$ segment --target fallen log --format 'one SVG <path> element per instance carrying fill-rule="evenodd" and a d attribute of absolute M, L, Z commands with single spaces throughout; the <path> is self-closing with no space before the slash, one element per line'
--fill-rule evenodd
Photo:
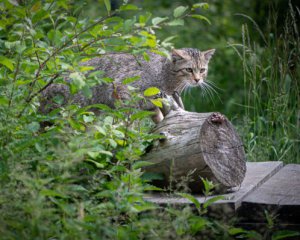
<path fill-rule="evenodd" d="M 143 160 L 149 161 L 154 164 L 145 168 L 145 172 L 158 173 L 164 175 L 164 180 L 156 182 L 157 186 L 164 187 L 179 181 L 186 176 L 189 175 L 188 185 L 192 192 L 200 192 L 203 187 L 201 177 L 209 180 L 218 185 L 223 189 L 226 189 L 238 186 L 242 183 L 246 172 L 246 164 L 243 144 L 233 126 L 227 118 L 219 113 L 202 113 L 188 112 L 180 109 L 172 111 L 166 115 L 164 120 L 155 127 L 154 132 L 165 135 L 165 138 L 156 143 L 145 156 Z"/>

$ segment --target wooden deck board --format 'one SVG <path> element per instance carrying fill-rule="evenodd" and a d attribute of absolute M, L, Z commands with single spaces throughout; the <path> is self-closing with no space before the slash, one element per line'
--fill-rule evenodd
<path fill-rule="evenodd" d="M 283 165 L 282 162 L 247 162 L 247 170 L 245 178 L 239 189 L 234 192 L 223 195 L 226 200 L 221 200 L 216 202 L 216 204 L 221 204 L 226 205 L 235 210 L 240 206 L 242 202 L 246 197 L 260 186 L 281 169 Z M 178 205 L 187 204 L 191 204 L 191 202 L 185 198 L 159 193 L 155 194 L 150 194 L 145 196 L 145 199 L 151 202 L 163 205 L 173 204 Z M 194 195 L 199 202 L 203 203 L 206 199 L 202 196 L 198 195 Z"/>
<path fill-rule="evenodd" d="M 290 164 L 285 166 L 279 171 L 270 179 L 263 184 L 251 194 L 247 196 L 244 200 L 245 203 L 251 203 L 273 205 L 287 205 L 300 206 L 300 165 Z"/>

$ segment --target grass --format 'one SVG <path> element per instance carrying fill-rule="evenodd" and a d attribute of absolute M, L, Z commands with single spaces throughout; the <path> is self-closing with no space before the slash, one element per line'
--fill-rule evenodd
<path fill-rule="evenodd" d="M 266 161 L 270 160 L 281 161 L 285 163 L 300 163 L 300 134 L 299 129 L 300 93 L 300 71 L 299 66 L 300 46 L 300 39 L 296 19 L 296 15 L 300 15 L 299 9 L 295 9 L 289 4 L 289 12 L 284 21 L 280 23 L 277 15 L 273 9 L 270 13 L 267 24 L 268 28 L 266 31 L 261 30 L 254 20 L 245 15 L 240 15 L 250 20 L 254 27 L 261 37 L 260 44 L 251 40 L 249 26 L 245 24 L 242 27 L 242 44 L 233 45 L 233 47 L 239 55 L 243 63 L 244 79 L 244 90 L 246 93 L 244 99 L 244 118 L 238 127 L 243 138 L 246 147 L 247 157 L 249 161 Z"/>

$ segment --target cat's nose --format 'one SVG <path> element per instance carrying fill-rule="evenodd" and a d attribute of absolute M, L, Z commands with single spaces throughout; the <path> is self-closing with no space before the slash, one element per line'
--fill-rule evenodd
<path fill-rule="evenodd" d="M 200 80 L 201 79 L 195 79 L 195 80 L 197 84 Z"/>

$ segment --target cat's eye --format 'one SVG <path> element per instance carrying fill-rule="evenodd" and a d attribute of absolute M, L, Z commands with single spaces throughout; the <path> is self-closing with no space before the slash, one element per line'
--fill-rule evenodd
<path fill-rule="evenodd" d="M 200 71 L 200 73 L 204 73 L 206 69 L 205 68 L 201 68 Z"/>
<path fill-rule="evenodd" d="M 191 68 L 186 68 L 185 70 L 188 72 L 192 73 L 193 71 L 193 69 Z"/>

